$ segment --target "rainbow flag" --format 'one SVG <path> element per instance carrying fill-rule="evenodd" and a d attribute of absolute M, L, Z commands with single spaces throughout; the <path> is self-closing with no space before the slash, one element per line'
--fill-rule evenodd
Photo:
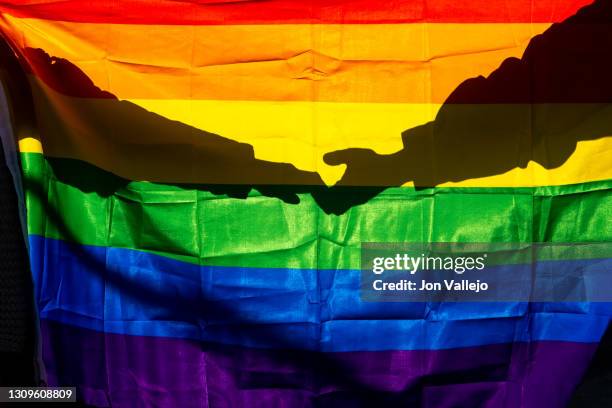
<path fill-rule="evenodd" d="M 360 297 L 360 251 L 362 242 L 606 243 L 612 241 L 612 81 L 609 71 L 612 42 L 612 4 L 603 0 L 352 0 L 268 1 L 151 0 L 44 1 L 0 0 L 0 32 L 19 62 L 6 84 L 22 170 L 30 254 L 41 332 L 41 355 L 47 384 L 76 386 L 80 401 L 96 406 L 243 407 L 412 406 L 435 407 L 563 407 L 582 377 L 612 315 L 611 303 L 535 303 L 363 302 Z"/>

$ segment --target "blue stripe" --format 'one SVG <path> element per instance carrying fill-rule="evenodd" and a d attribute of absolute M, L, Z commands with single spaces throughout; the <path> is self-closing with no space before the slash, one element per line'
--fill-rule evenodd
<path fill-rule="evenodd" d="M 611 303 L 557 303 L 535 304 L 503 302 L 487 303 L 374 303 L 361 301 L 359 290 L 360 270 L 325 270 L 277 269 L 200 266 L 130 249 L 78 245 L 30 235 L 30 248 L 37 300 L 41 317 L 93 330 L 124 334 L 185 338 L 251 347 L 304 349 L 327 351 L 356 351 L 442 349 L 531 340 L 552 340 L 582 342 L 597 342 L 605 332 L 612 310 Z"/>

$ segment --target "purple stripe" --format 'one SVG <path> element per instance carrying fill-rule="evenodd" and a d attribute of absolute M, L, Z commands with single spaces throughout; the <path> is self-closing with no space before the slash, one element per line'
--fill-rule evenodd
<path fill-rule="evenodd" d="M 189 340 L 100 333 L 47 321 L 42 321 L 43 356 L 50 385 L 77 385 L 79 397 L 87 403 L 100 406 L 127 407 L 142 406 L 195 407 L 279 407 L 406 406 L 439 407 L 563 407 L 583 374 L 596 348 L 594 343 L 548 342 L 503 344 L 445 350 L 393 351 L 329 353 L 282 350 L 265 350 L 205 344 Z"/>

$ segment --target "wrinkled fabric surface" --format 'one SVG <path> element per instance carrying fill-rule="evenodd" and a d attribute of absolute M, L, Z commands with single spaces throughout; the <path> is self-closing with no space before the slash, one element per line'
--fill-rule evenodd
<path fill-rule="evenodd" d="M 40 325 L 44 380 L 51 385 L 76 386 L 79 400 L 94 406 L 244 407 L 411 406 L 438 407 L 564 407 L 585 371 L 612 316 L 610 303 L 453 303 L 363 302 L 359 294 L 360 250 L 362 242 L 548 242 L 561 243 L 610 242 L 612 235 L 612 131 L 610 124 L 612 86 L 606 70 L 612 37 L 612 8 L 604 1 L 573 0 L 451 1 L 444 0 L 264 2 L 153 1 L 39 2 L 11 0 L 0 3 L 0 30 L 16 59 L 10 79 L 18 89 L 9 101 L 16 113 L 11 126 L 19 143 L 30 258 Z"/>

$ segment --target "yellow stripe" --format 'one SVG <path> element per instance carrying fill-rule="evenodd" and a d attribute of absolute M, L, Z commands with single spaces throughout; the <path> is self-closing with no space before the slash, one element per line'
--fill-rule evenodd
<path fill-rule="evenodd" d="M 284 25 L 187 26 L 93 24 L 24 19 L 3 15 L 0 19 L 0 27 L 22 47 L 41 48 L 52 56 L 68 59 L 86 73 L 97 86 L 123 99 L 184 99 L 366 102 L 441 103 L 458 84 L 470 77 L 489 74 L 507 58 L 521 56 L 528 42 L 533 36 L 546 30 L 551 24 L 456 24 Z"/>
<path fill-rule="evenodd" d="M 43 153 L 42 145 L 39 139 L 32 137 L 23 137 L 18 142 L 18 147 L 20 152 Z"/>
<path fill-rule="evenodd" d="M 324 153 L 352 147 L 372 148 L 379 153 L 392 153 L 402 148 L 401 132 L 433 120 L 440 106 L 433 104 L 383 104 L 304 102 L 200 101 L 138 100 L 121 102 L 112 100 L 72 98 L 57 93 L 33 80 L 45 155 L 85 160 L 130 179 L 171 182 L 191 182 L 214 183 L 222 176 L 199 170 L 201 164 L 192 152 L 199 146 L 206 146 L 207 136 L 195 130 L 202 129 L 253 146 L 256 158 L 272 162 L 291 163 L 301 170 L 318 172 L 326 183 L 333 184 L 343 173 L 343 167 L 326 165 L 322 159 Z M 533 131 L 530 117 L 549 117 L 567 121 L 573 126 L 560 125 L 555 137 L 562 139 L 567 131 L 590 139 L 593 134 L 601 139 L 590 141 L 581 141 L 572 156 L 560 168 L 546 169 L 532 162 L 526 169 L 515 169 L 504 174 L 463 181 L 448 186 L 530 186 L 567 184 L 612 178 L 612 140 L 606 133 L 608 118 L 612 116 L 612 104 L 543 104 L 538 105 L 486 105 L 486 121 L 503 123 L 509 117 L 524 117 L 524 124 L 519 131 L 527 136 Z M 193 127 L 192 135 L 172 131 L 173 123 L 159 121 L 148 111 Z M 451 105 L 444 108 L 456 110 L 456 117 L 465 117 L 464 112 L 475 107 L 470 105 Z M 24 140 L 20 145 L 23 151 L 39 151 L 33 140 Z M 155 127 L 161 122 L 171 130 L 162 132 Z M 293 182 L 284 180 L 260 180 L 260 183 Z M 457 132 L 457 140 L 467 140 L 470 136 Z M 130 132 L 116 131 L 127 127 Z"/>

